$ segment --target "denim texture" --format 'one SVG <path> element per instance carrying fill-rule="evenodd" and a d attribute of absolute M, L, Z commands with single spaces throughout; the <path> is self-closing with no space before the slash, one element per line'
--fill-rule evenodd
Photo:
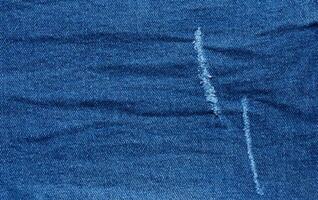
<path fill-rule="evenodd" d="M 0 200 L 197 200 L 318 200 L 318 105 L 317 90 L 318 60 L 318 2 L 314 0 L 249 0 L 243 1 L 227 0 L 14 0 L 0 0 L 0 188 Z"/>

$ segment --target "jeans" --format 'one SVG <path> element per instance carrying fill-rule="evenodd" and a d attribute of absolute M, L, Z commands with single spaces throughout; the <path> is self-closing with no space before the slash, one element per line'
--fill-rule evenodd
<path fill-rule="evenodd" d="M 137 200 L 255 200 L 259 199 L 282 200 L 318 200 L 318 101 L 317 97 L 318 53 L 318 2 L 311 0 L 254 1 L 214 0 L 127 0 L 123 1 L 115 0 L 0 0 L 0 92 L 0 200 L 49 200 L 53 199 L 104 200 L 132 199 Z"/>

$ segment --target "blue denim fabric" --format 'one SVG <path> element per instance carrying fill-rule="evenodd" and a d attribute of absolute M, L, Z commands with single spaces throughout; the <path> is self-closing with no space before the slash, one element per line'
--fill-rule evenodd
<path fill-rule="evenodd" d="M 318 58 L 318 3 L 314 0 L 244 1 L 224 0 L 67 0 L 0 0 L 0 109 L 0 200 L 107 200 L 213 200 L 318 200 L 318 104 L 317 92 Z"/>

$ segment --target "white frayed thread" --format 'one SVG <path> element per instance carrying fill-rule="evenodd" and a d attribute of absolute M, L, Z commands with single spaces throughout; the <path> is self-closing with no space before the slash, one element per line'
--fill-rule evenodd
<path fill-rule="evenodd" d="M 247 97 L 243 97 L 242 100 L 243 113 L 244 129 L 247 146 L 248 155 L 250 162 L 251 169 L 253 174 L 253 178 L 255 185 L 256 191 L 259 195 L 263 195 L 264 193 L 262 188 L 260 184 L 258 179 L 258 175 L 256 165 L 254 158 L 254 156 L 252 150 L 252 142 L 250 134 L 250 124 L 248 114 L 248 101 Z"/>
<path fill-rule="evenodd" d="M 205 92 L 206 99 L 209 103 L 215 115 L 221 114 L 220 113 L 220 111 L 217 105 L 218 101 L 218 98 L 217 98 L 215 89 L 210 82 L 211 76 L 208 70 L 208 65 L 204 54 L 203 47 L 202 34 L 200 26 L 195 32 L 195 38 L 194 45 L 195 49 L 197 52 L 197 59 L 199 63 L 199 71 L 200 75 L 199 76 Z"/>

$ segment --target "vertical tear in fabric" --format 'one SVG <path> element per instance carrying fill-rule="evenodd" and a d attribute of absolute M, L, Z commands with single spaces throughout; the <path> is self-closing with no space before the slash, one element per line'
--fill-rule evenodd
<path fill-rule="evenodd" d="M 258 174 L 256 165 L 252 149 L 252 141 L 250 133 L 250 123 L 248 115 L 248 101 L 247 97 L 243 97 L 241 103 L 242 103 L 243 113 L 244 130 L 247 147 L 247 151 L 250 162 L 251 169 L 253 174 L 253 178 L 255 185 L 256 191 L 259 195 L 263 195 L 264 193 L 262 188 L 258 179 Z"/>
<path fill-rule="evenodd" d="M 208 70 L 208 65 L 204 54 L 203 45 L 203 35 L 201 31 L 201 30 L 200 26 L 195 32 L 195 38 L 194 45 L 195 49 L 197 52 L 197 58 L 199 65 L 199 76 L 204 89 L 206 99 L 210 105 L 211 108 L 215 115 L 219 115 L 220 111 L 217 104 L 218 104 L 218 98 L 217 98 L 215 89 L 211 83 L 210 80 L 212 76 L 210 74 Z"/>

